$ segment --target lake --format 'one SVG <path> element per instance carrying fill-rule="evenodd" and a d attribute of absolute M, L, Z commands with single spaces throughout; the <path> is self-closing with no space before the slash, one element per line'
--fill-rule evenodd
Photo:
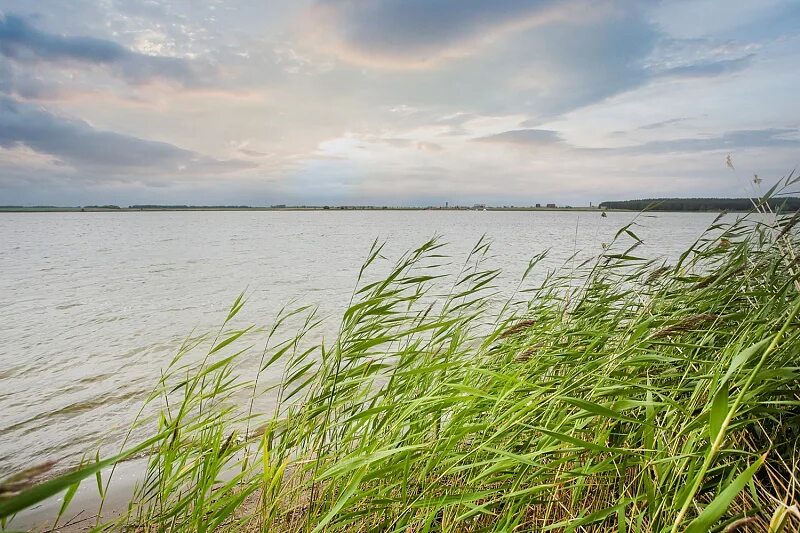
<path fill-rule="evenodd" d="M 570 256 L 590 257 L 602 253 L 602 245 L 611 241 L 618 229 L 635 218 L 635 213 L 609 213 L 605 219 L 591 211 L 259 211 L 72 213 L 0 213 L 0 477 L 47 459 L 60 459 L 63 467 L 72 463 L 104 437 L 109 444 L 118 442 L 163 368 L 190 331 L 206 332 L 218 327 L 236 296 L 245 289 L 249 299 L 239 321 L 268 327 L 281 307 L 291 300 L 317 304 L 328 320 L 321 334 L 329 335 L 336 327 L 335 315 L 347 305 L 359 268 L 375 238 L 388 241 L 384 254 L 390 259 L 438 234 L 447 245 L 446 252 L 459 264 L 483 234 L 493 241 L 490 264 L 504 270 L 497 287 L 506 293 L 514 290 L 532 255 L 550 248 L 550 255 L 533 276 L 541 278 L 547 269 L 570 266 Z M 638 218 L 635 232 L 645 242 L 637 253 L 651 257 L 673 258 L 693 242 L 716 217 L 706 213 L 658 213 Z"/>

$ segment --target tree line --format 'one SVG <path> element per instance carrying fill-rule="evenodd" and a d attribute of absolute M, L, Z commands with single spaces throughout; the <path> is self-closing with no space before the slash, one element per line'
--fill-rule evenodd
<path fill-rule="evenodd" d="M 759 200 L 747 198 L 652 198 L 644 199 L 617 201 L 606 201 L 599 204 L 600 209 L 620 209 L 640 211 L 644 209 L 658 211 L 747 211 L 753 208 L 753 202 Z M 785 197 L 783 198 L 771 198 L 766 202 L 773 210 L 792 211 L 800 210 L 800 197 Z"/>

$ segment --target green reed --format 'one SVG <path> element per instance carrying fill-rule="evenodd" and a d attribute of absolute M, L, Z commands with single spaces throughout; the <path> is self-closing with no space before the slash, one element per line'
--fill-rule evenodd
<path fill-rule="evenodd" d="M 0 486 L 0 518 L 6 518 L 56 492 L 73 492 L 78 482 L 141 450 L 148 450 L 148 466 L 128 511 L 112 522 L 97 524 L 97 530 L 180 531 L 620 531 L 624 532 L 791 531 L 800 527 L 797 490 L 800 479 L 800 290 L 797 215 L 772 214 L 763 199 L 750 214 L 729 221 L 720 217 L 673 265 L 636 256 L 639 240 L 631 226 L 624 227 L 601 257 L 549 275 L 537 285 L 524 278 L 517 293 L 503 300 L 493 284 L 500 272 L 489 267 L 489 243 L 480 241 L 453 276 L 443 244 L 435 239 L 404 255 L 385 276 L 372 276 L 376 264 L 384 261 L 380 244 L 373 244 L 334 340 L 314 342 L 321 321 L 312 307 L 285 308 L 268 329 L 234 327 L 245 298 L 237 299 L 215 339 L 196 338 L 184 344 L 147 401 L 159 414 L 153 425 L 153 437 L 106 461 L 94 460 L 72 473 L 29 487 L 24 473 Z M 277 407 L 265 413 L 254 407 L 265 394 L 277 399 Z M 773 198 L 797 181 L 790 177 L 764 197 Z M 279 367 L 282 379 L 271 384 L 264 373 Z M 532 260 L 523 278 L 542 265 L 543 253 Z M 102 494 L 108 482 L 97 477 Z"/>

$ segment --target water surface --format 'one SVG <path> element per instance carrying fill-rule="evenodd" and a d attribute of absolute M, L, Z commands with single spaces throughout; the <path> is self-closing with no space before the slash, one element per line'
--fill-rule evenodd
<path fill-rule="evenodd" d="M 552 251 L 535 276 L 562 265 L 574 254 L 596 255 L 635 214 L 611 213 L 604 219 L 597 212 L 391 211 L 297 211 L 235 212 L 0 213 L 0 477 L 36 462 L 54 458 L 68 464 L 103 437 L 113 443 L 129 425 L 143 399 L 183 339 L 193 330 L 205 332 L 219 325 L 236 296 L 246 288 L 249 298 L 240 320 L 266 327 L 288 300 L 319 304 L 322 315 L 334 316 L 347 302 L 361 264 L 375 237 L 389 241 L 384 255 L 394 257 L 438 234 L 449 244 L 446 252 L 461 260 L 483 234 L 493 241 L 491 264 L 503 269 L 499 289 L 513 291 L 531 256 L 547 248 Z M 660 213 L 638 219 L 637 235 L 645 241 L 639 255 L 675 257 L 713 221 L 714 214 Z"/>

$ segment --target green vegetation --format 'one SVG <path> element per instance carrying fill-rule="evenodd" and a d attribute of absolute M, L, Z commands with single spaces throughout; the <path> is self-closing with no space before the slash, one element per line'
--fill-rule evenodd
<path fill-rule="evenodd" d="M 655 198 L 651 199 L 616 201 L 606 201 L 599 204 L 599 208 L 610 209 L 618 209 L 639 211 L 643 210 L 666 211 L 735 211 L 746 212 L 754 209 L 753 200 L 749 198 Z M 800 209 L 800 197 L 789 197 L 781 198 L 775 197 L 768 200 L 768 209 L 777 210 L 781 209 L 795 211 Z"/>
<path fill-rule="evenodd" d="M 217 337 L 186 340 L 147 402 L 160 412 L 151 424 L 154 436 L 122 455 L 148 450 L 148 469 L 127 514 L 100 529 L 156 531 L 643 531 L 793 531 L 800 525 L 796 504 L 800 467 L 800 283 L 796 216 L 771 215 L 766 202 L 737 220 L 720 219 L 672 265 L 637 257 L 635 226 L 624 227 L 600 258 L 550 275 L 534 286 L 523 278 L 516 295 L 502 300 L 492 286 L 499 272 L 489 267 L 488 244 L 480 241 L 455 277 L 445 276 L 445 247 L 433 239 L 401 258 L 388 274 L 373 274 L 383 263 L 381 245 L 373 245 L 335 340 L 313 342 L 320 320 L 312 308 L 285 309 L 269 329 L 235 326 L 244 298 L 235 301 Z M 30 471 L 0 486 L 0 517 L 6 517 L 64 489 L 67 503 L 79 479 L 96 476 L 101 494 L 109 481 L 98 472 L 123 456 L 100 462 L 99 458 L 65 476 L 29 488 Z M 264 414 L 254 407 L 268 393 L 279 405 Z M 268 383 L 266 369 L 283 368 L 279 383 Z M 531 261 L 525 277 L 538 267 L 544 253 Z M 242 369 L 256 366 L 254 376 Z"/>

